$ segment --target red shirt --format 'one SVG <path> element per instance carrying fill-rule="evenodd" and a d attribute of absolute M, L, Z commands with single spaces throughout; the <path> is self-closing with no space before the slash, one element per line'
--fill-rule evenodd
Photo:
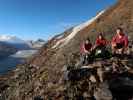
<path fill-rule="evenodd" d="M 101 39 L 97 38 L 96 41 L 96 45 L 99 46 L 106 46 L 108 42 L 107 41 L 106 39 Z"/>
<path fill-rule="evenodd" d="M 83 53 L 85 53 L 85 50 L 90 51 L 91 47 L 92 49 L 92 44 L 91 43 L 85 44 L 87 43 L 82 43 L 80 48 L 80 52 Z"/>
<path fill-rule="evenodd" d="M 117 43 L 124 44 L 125 47 L 129 46 L 128 45 L 128 38 L 124 33 L 123 35 L 122 33 L 121 38 L 117 35 L 114 36 L 112 40 L 112 43 Z"/>

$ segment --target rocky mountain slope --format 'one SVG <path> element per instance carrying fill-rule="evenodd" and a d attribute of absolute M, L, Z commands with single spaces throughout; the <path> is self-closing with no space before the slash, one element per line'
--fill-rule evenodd
<path fill-rule="evenodd" d="M 133 6 L 133 0 L 119 0 L 115 5 L 104 11 L 100 12 L 97 16 L 86 22 L 82 24 L 72 28 L 60 35 L 56 36 L 47 42 L 35 56 L 29 60 L 26 64 L 18 66 L 12 73 L 11 77 L 6 81 L 3 79 L 1 82 L 2 85 L 0 86 L 1 96 L 2 100 L 96 100 L 111 100 L 115 98 L 117 100 L 127 100 L 133 96 L 132 81 L 133 83 L 132 76 L 132 67 L 133 63 L 130 63 L 133 61 L 132 58 L 127 58 L 122 60 L 116 59 L 110 59 L 104 62 L 100 61 L 96 62 L 93 64 L 86 67 L 80 65 L 80 68 L 76 69 L 75 68 L 71 70 L 71 66 L 75 66 L 75 64 L 79 62 L 79 47 L 81 42 L 87 37 L 91 37 L 91 41 L 94 41 L 98 32 L 104 32 L 108 39 L 111 39 L 112 35 L 115 34 L 115 29 L 120 25 L 129 36 L 130 40 L 133 38 L 133 10 L 132 12 Z M 119 68 L 117 73 L 112 73 L 111 67 L 116 66 Z M 128 95 L 123 95 L 123 99 L 118 95 L 122 95 L 123 91 L 127 91 Z"/>

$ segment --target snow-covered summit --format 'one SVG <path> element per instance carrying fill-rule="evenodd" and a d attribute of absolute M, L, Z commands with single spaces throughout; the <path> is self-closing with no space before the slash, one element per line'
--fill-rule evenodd
<path fill-rule="evenodd" d="M 4 35 L 0 35 L 0 41 L 10 43 L 25 43 L 25 41 L 15 36 Z"/>

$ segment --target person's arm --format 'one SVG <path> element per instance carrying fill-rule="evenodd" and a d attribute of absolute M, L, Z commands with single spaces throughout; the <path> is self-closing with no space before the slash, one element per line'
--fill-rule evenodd
<path fill-rule="evenodd" d="M 110 41 L 108 40 L 106 40 L 106 45 L 109 45 L 110 43 Z"/>
<path fill-rule="evenodd" d="M 98 45 L 99 44 L 99 40 L 97 38 L 95 44 Z"/>
<path fill-rule="evenodd" d="M 98 38 L 97 40 L 96 38 L 95 47 L 99 46 L 100 42 Z"/>
<path fill-rule="evenodd" d="M 128 46 L 129 40 L 128 42 L 128 37 L 126 35 L 124 41 L 125 48 L 129 47 Z"/>
<path fill-rule="evenodd" d="M 113 46 L 117 45 L 116 44 L 116 37 L 115 35 L 112 39 L 111 44 Z"/>
<path fill-rule="evenodd" d="M 103 44 L 103 46 L 109 45 L 108 44 L 108 42 L 105 38 L 102 44 Z"/>
<path fill-rule="evenodd" d="M 97 49 L 95 48 L 99 45 L 97 45 L 98 43 L 98 39 L 97 38 L 93 47 L 92 45 L 92 50 Z"/>

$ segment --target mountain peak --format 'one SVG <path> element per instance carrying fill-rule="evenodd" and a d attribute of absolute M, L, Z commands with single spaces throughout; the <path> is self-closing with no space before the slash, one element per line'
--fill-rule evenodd
<path fill-rule="evenodd" d="M 15 43 L 24 43 L 24 40 L 21 39 L 15 36 L 7 35 L 0 35 L 0 41 L 4 42 Z"/>

